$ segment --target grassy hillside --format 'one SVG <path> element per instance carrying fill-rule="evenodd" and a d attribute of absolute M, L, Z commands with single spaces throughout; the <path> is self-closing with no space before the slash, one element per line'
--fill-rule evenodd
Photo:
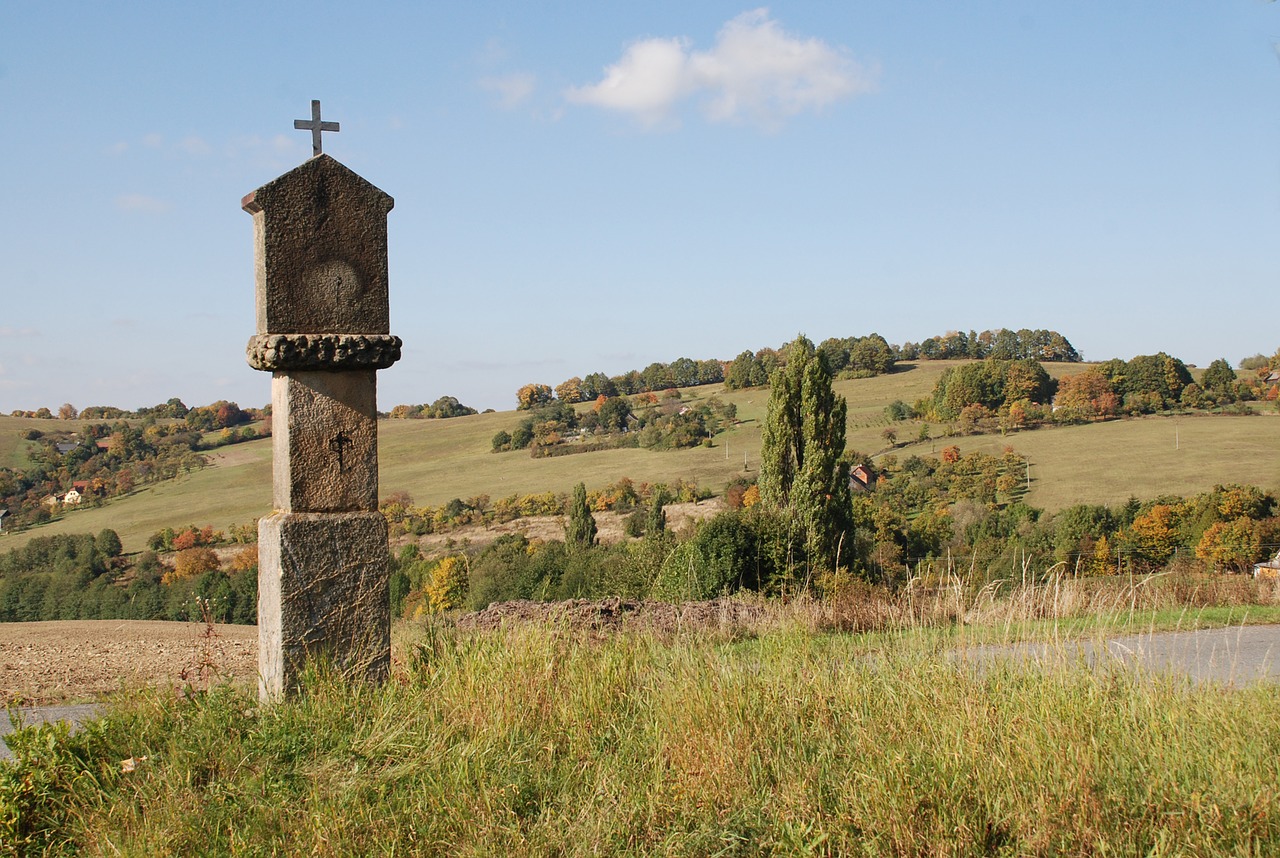
<path fill-rule="evenodd" d="M 44 419 L 6 416 L 0 415 L 0 467 L 19 469 L 27 468 L 31 463 L 27 453 L 32 443 L 23 439 L 26 433 L 33 429 L 47 434 L 57 432 L 77 433 L 90 422 L 77 420 Z"/>
<path fill-rule="evenodd" d="M 1226 482 L 1252 483 L 1280 491 L 1280 419 L 1271 412 L 1252 418 L 1206 415 L 1150 418 L 907 444 L 889 452 L 884 446 L 885 406 L 896 399 L 911 403 L 929 394 L 943 371 L 957 362 L 931 361 L 905 364 L 890 376 L 836 382 L 835 388 L 849 403 L 848 447 L 877 455 L 934 454 L 946 445 L 998 453 L 1008 445 L 1031 458 L 1031 504 L 1053 510 L 1074 503 L 1118 503 L 1133 495 L 1192 494 Z M 494 433 L 515 428 L 522 415 L 514 411 L 442 420 L 396 420 L 380 422 L 381 493 L 408 492 L 418 504 L 436 505 L 485 494 L 493 498 L 548 490 L 567 493 L 580 480 L 593 489 L 626 476 L 638 482 L 694 481 L 719 493 L 733 476 L 758 469 L 761 425 L 768 399 L 767 389 L 725 392 L 719 384 L 685 390 L 686 398 L 715 396 L 737 405 L 740 424 L 715 438 L 715 447 L 666 452 L 626 449 L 534 460 L 526 452 L 490 453 Z M 270 440 L 261 440 L 224 448 L 213 454 L 214 466 L 172 482 L 147 487 L 104 507 L 74 511 L 39 529 L 0 537 L 0 549 L 18 546 L 34 535 L 117 529 L 128 551 L 139 550 L 149 535 L 166 526 L 209 524 L 222 528 L 271 512 Z M 29 420 L 0 417 L 0 462 L 25 459 L 20 433 L 28 428 L 71 428 L 74 422 Z M 900 440 L 915 439 L 921 424 L 909 421 L 897 426 Z M 1046 364 L 1054 377 L 1079 371 L 1080 364 Z"/>
<path fill-rule="evenodd" d="M 924 454 L 952 442 L 965 453 L 977 450 L 998 455 L 1007 445 L 1030 458 L 1031 491 L 1026 501 L 1035 506 L 1052 510 L 1078 503 L 1117 504 L 1131 497 L 1148 498 L 1163 494 L 1189 495 L 1226 483 L 1255 484 L 1274 491 L 1280 488 L 1280 417 L 1273 414 L 1254 417 L 1207 415 L 1144 418 L 1091 425 L 1055 427 L 1001 436 L 978 436 L 914 445 L 899 451 L 899 455 Z"/>

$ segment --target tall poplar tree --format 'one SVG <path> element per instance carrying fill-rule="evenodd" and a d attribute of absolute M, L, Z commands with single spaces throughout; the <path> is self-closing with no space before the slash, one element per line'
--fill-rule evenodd
<path fill-rule="evenodd" d="M 825 355 L 815 350 L 813 343 L 801 334 L 788 346 L 786 364 L 773 373 L 766 420 L 763 430 L 759 487 L 762 505 L 787 515 L 802 537 L 805 557 L 811 572 L 833 570 L 839 560 L 838 553 L 852 549 L 851 506 L 847 464 L 840 459 L 845 450 L 847 402 L 832 390 L 832 376 Z"/>
<path fill-rule="evenodd" d="M 586 548 L 595 544 L 597 533 L 597 525 L 587 503 L 587 496 L 584 483 L 580 483 L 575 486 L 570 504 L 566 529 L 566 544 L 572 548 Z"/>

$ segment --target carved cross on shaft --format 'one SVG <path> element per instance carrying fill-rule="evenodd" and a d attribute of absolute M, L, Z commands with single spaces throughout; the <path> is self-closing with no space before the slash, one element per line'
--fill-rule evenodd
<path fill-rule="evenodd" d="M 311 120 L 294 120 L 294 128 L 300 130 L 310 130 L 312 134 L 313 150 L 313 157 L 321 154 L 322 148 L 321 133 L 325 131 L 338 132 L 340 128 L 339 123 L 334 121 L 321 121 L 321 109 L 319 100 L 311 100 Z"/>
<path fill-rule="evenodd" d="M 339 472 L 343 474 L 345 470 L 344 463 L 344 452 L 346 448 L 354 445 L 352 439 L 343 432 L 339 432 L 338 435 L 330 440 L 328 446 L 336 455 L 338 463 Z"/>

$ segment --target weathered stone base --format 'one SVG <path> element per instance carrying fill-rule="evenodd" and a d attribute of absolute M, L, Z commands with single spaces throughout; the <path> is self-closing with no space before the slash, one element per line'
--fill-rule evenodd
<path fill-rule="evenodd" d="M 379 682 L 387 677 L 390 661 L 390 628 L 386 521 L 379 512 L 351 512 L 343 513 L 277 513 L 259 520 L 259 693 L 265 703 L 296 691 L 307 662 L 318 658 L 351 678 Z"/>

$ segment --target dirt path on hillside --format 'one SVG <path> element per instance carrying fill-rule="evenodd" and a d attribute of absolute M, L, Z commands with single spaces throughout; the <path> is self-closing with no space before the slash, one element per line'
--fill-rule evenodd
<path fill-rule="evenodd" d="M 428 553 L 455 545 L 467 545 L 473 548 L 482 548 L 505 534 L 520 533 L 530 540 L 564 540 L 566 516 L 528 516 L 505 522 L 463 527 L 443 533 L 420 536 L 402 536 L 393 540 L 393 547 L 397 548 L 416 541 L 422 550 Z M 721 498 L 714 498 L 696 502 L 665 504 L 668 532 L 682 533 L 696 523 L 713 517 L 726 508 Z M 625 514 L 605 511 L 592 513 L 597 525 L 597 540 L 603 544 L 614 544 L 625 540 Z"/>
<path fill-rule="evenodd" d="M 214 665 L 224 675 L 251 679 L 257 672 L 257 630 L 256 626 L 213 625 L 213 636 L 206 636 L 206 627 L 200 624 L 152 621 L 83 621 L 0 623 L 0 703 L 27 706 L 55 702 L 91 700 L 114 690 L 142 685 L 169 684 L 178 687 L 197 680 L 202 663 Z"/>

